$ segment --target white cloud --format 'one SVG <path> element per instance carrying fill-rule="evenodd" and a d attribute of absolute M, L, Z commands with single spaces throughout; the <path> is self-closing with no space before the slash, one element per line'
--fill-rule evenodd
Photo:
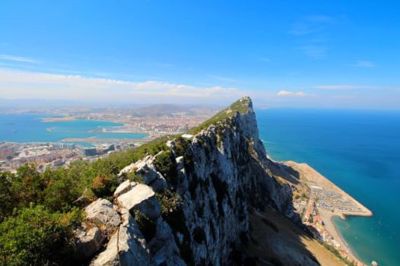
<path fill-rule="evenodd" d="M 376 66 L 373 62 L 366 60 L 360 60 L 356 62 L 353 66 L 363 68 L 372 68 Z"/>
<path fill-rule="evenodd" d="M 28 57 L 17 56 L 13 55 L 0 54 L 0 61 L 7 61 L 21 63 L 26 63 L 35 64 L 39 63 L 38 61 Z"/>
<path fill-rule="evenodd" d="M 297 92 L 285 90 L 281 90 L 279 91 L 278 91 L 276 95 L 280 97 L 303 97 L 307 95 L 304 92 L 300 91 Z"/>
<path fill-rule="evenodd" d="M 333 84 L 331 85 L 319 85 L 314 87 L 315 89 L 328 90 L 351 90 L 360 89 L 373 88 L 370 86 L 361 85 L 353 84 Z"/>
<path fill-rule="evenodd" d="M 153 81 L 153 80 L 137 82 L 112 79 L 87 77 L 78 75 L 68 75 L 20 71 L 5 69 L 0 69 L 0 94 L 2 98 L 37 99 L 56 99 L 77 100 L 130 101 L 161 102 L 163 101 L 184 103 L 185 101 L 196 102 L 205 102 L 212 101 L 217 102 L 233 100 L 244 95 L 244 92 L 239 89 L 235 88 L 216 86 L 203 87 L 162 81 Z"/>

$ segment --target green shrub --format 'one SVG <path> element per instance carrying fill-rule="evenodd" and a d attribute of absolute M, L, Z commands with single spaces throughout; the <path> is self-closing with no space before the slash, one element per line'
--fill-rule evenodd
<path fill-rule="evenodd" d="M 165 150 L 158 159 L 158 166 L 166 177 L 172 180 L 175 169 L 175 161 L 165 142 L 177 136 L 166 136 L 152 141 L 134 149 L 113 153 L 106 157 L 92 162 L 80 160 L 74 161 L 66 168 L 48 169 L 43 173 L 39 173 L 34 165 L 25 165 L 19 168 L 16 174 L 0 172 L 0 265 L 69 265 L 74 264 L 73 247 L 71 239 L 72 230 L 79 220 L 79 212 L 76 207 L 81 207 L 98 197 L 111 197 L 117 184 L 118 174 L 123 167 L 148 155 L 153 155 Z M 164 203 L 164 210 L 173 210 L 178 204 L 178 199 L 173 195 L 167 194 L 163 197 Z M 141 218 L 142 224 L 148 233 L 147 237 L 151 236 L 154 225 Z M 134 181 L 142 182 L 141 177 L 134 174 L 127 177 Z M 82 195 L 84 200 L 77 201 Z"/>
<path fill-rule="evenodd" d="M 167 216 L 172 215 L 180 208 L 182 204 L 182 200 L 179 194 L 175 192 L 173 192 L 169 190 L 165 190 L 165 191 L 161 193 L 157 193 L 156 196 L 161 206 L 161 212 L 163 216 Z"/>
<path fill-rule="evenodd" d="M 46 185 L 45 181 L 42 175 L 36 170 L 36 166 L 32 164 L 27 164 L 22 166 L 18 169 L 14 179 L 12 183 L 12 189 L 15 193 L 18 202 L 21 207 L 29 206 L 30 203 L 35 202 L 41 202 L 43 195 L 43 191 Z"/>
<path fill-rule="evenodd" d="M 72 232 L 73 225 L 78 222 L 80 216 L 79 211 L 75 210 L 65 214 L 48 212 L 43 206 L 38 206 L 20 209 L 16 216 L 7 217 L 0 225 L 0 265 L 38 265 L 61 264 L 68 264 L 73 258 L 72 253 L 73 247 L 70 241 Z"/>
<path fill-rule="evenodd" d="M 163 152 L 156 156 L 154 163 L 154 164 L 157 169 L 166 179 L 171 185 L 175 186 L 177 183 L 176 163 L 175 159 L 170 150 L 166 150 L 168 151 L 163 151 Z"/>
<path fill-rule="evenodd" d="M 106 176 L 98 176 L 93 179 L 93 180 L 91 188 L 93 192 L 96 196 L 100 198 L 105 197 L 112 195 L 112 194 L 115 189 L 117 183 L 116 180 Z"/>
<path fill-rule="evenodd" d="M 78 182 L 81 180 L 67 173 L 66 169 L 61 168 L 56 170 L 48 170 L 43 173 L 44 179 L 47 180 L 47 186 L 43 192 L 43 204 L 48 208 L 53 211 L 58 211 L 63 210 L 67 211 L 73 207 L 73 203 L 78 197 L 82 195 L 82 187 Z"/>
<path fill-rule="evenodd" d="M 180 136 L 175 139 L 175 152 L 177 157 L 179 156 L 183 156 L 185 155 L 189 145 L 191 141 Z"/>
<path fill-rule="evenodd" d="M 9 173 L 0 173 L 0 223 L 6 217 L 12 213 L 13 208 L 15 208 L 15 196 L 12 190 L 12 182 L 13 174 Z"/>
<path fill-rule="evenodd" d="M 127 176 L 130 181 L 138 182 L 139 183 L 143 183 L 144 181 L 142 177 L 139 175 L 135 173 L 137 172 L 132 171 L 134 172 L 129 173 Z"/>

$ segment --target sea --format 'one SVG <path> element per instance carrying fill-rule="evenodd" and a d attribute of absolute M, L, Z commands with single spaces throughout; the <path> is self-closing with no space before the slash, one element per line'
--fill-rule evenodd
<path fill-rule="evenodd" d="M 45 122 L 42 120 L 53 116 L 43 114 L 0 114 L 0 141 L 23 143 L 49 143 L 60 143 L 67 138 L 87 138 L 110 139 L 137 139 L 144 138 L 147 134 L 125 133 L 121 133 L 111 132 L 124 124 L 107 121 L 90 120 L 80 119 L 68 121 Z M 85 142 L 70 143 L 87 147 L 93 146 L 89 143 Z"/>
<path fill-rule="evenodd" d="M 373 212 L 373 217 L 348 217 L 344 220 L 337 218 L 333 221 L 343 237 L 357 256 L 368 265 L 373 261 L 377 261 L 381 265 L 400 265 L 400 111 L 318 110 L 276 109 L 256 110 L 260 136 L 266 147 L 267 152 L 272 159 L 281 161 L 290 160 L 307 163 L 362 203 Z"/>

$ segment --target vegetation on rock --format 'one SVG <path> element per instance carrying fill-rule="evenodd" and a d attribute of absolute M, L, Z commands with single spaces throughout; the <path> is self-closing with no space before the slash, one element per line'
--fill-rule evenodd
<path fill-rule="evenodd" d="M 207 128 L 211 125 L 214 125 L 221 121 L 225 120 L 231 117 L 237 113 L 244 114 L 249 112 L 249 109 L 251 102 L 250 98 L 246 97 L 242 98 L 235 102 L 227 108 L 219 112 L 215 115 L 198 126 L 191 129 L 189 131 L 190 134 L 196 134 L 200 132 L 202 130 Z"/>

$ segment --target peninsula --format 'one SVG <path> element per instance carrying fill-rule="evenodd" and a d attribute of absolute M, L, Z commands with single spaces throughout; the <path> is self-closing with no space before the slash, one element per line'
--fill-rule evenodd
<path fill-rule="evenodd" d="M 61 169 L 46 169 L 43 174 L 28 166 L 24 166 L 14 174 L 5 172 L 2 182 L 9 182 L 6 199 L 10 199 L 1 209 L 0 238 L 3 242 L 0 246 L 0 264 L 24 264 L 33 258 L 40 264 L 84 264 L 96 266 L 111 265 L 332 265 L 347 265 L 362 264 L 347 247 L 336 231 L 330 220 L 333 215 L 372 215 L 369 210 L 306 164 L 291 162 L 276 162 L 268 157 L 264 145 L 259 137 L 257 122 L 250 97 L 244 97 L 200 124 L 183 134 L 167 135 L 150 141 L 132 149 L 114 152 L 97 160 L 72 162 L 69 166 Z M 37 227 L 43 216 L 48 218 L 42 229 Z M 46 247 L 33 252 L 31 246 Z M 33 240 L 24 243 L 27 234 Z M 28 184 L 42 184 L 33 188 Z M 11 199 L 19 199 L 18 205 Z M 55 235 L 52 228 L 58 228 Z M 37 232 L 42 238 L 35 237 Z"/>

